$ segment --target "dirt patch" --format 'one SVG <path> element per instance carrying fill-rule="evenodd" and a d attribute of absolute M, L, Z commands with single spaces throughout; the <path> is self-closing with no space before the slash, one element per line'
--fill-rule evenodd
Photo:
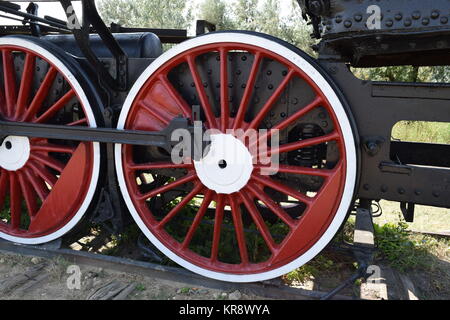
<path fill-rule="evenodd" d="M 125 299 L 140 300 L 258 300 L 266 298 L 234 291 L 223 291 L 201 287 L 190 287 L 182 283 L 136 275 L 99 268 L 80 266 L 80 283 L 79 288 L 74 288 L 75 283 L 69 278 L 74 274 L 70 268 L 70 263 L 62 259 L 49 260 L 40 258 L 6 254 L 0 254 L 0 299 L 7 300 L 86 300 L 100 289 L 113 282 L 120 283 L 124 285 L 134 284 L 134 288 Z M 1 283 L 8 279 L 26 272 L 37 265 L 42 263 L 46 264 L 41 273 L 48 276 L 35 283 L 28 283 L 29 288 L 23 290 L 23 284 L 19 285 L 8 292 L 1 291 Z"/>

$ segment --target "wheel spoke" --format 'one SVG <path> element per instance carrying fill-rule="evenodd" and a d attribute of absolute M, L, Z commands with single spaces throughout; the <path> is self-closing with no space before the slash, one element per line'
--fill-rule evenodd
<path fill-rule="evenodd" d="M 35 57 L 32 53 L 27 53 L 25 58 L 24 69 L 22 73 L 21 85 L 19 90 L 18 97 L 17 106 L 15 116 L 16 119 L 20 119 L 22 117 L 30 98 L 31 89 L 32 87 L 34 74 L 35 64 Z"/>
<path fill-rule="evenodd" d="M 295 252 L 295 244 L 301 243 L 305 244 L 315 238 L 323 226 L 323 214 L 329 212 L 333 207 L 340 189 L 342 173 L 342 163 L 337 168 L 336 172 L 325 182 L 315 197 L 313 203 L 307 207 L 299 221 L 298 226 L 287 236 L 280 249 L 277 258 L 278 260 L 282 260 L 291 255 Z"/>
<path fill-rule="evenodd" d="M 64 169 L 64 165 L 60 162 L 59 161 L 52 158 L 51 157 L 36 153 L 31 153 L 30 155 L 30 159 L 33 159 L 59 172 L 60 173 L 62 173 Z"/>
<path fill-rule="evenodd" d="M 236 117 L 233 127 L 234 130 L 241 128 L 243 120 L 244 120 L 245 116 L 253 91 L 254 86 L 259 72 L 261 60 L 262 60 L 262 56 L 260 52 L 257 52 L 254 57 L 253 65 L 248 78 L 246 86 Z"/>
<path fill-rule="evenodd" d="M 48 169 L 41 165 L 33 162 L 34 161 L 30 161 L 29 160 L 28 165 L 37 175 L 43 179 L 43 181 L 50 185 L 50 188 L 54 186 L 57 180 L 57 178 L 52 174 L 48 171 Z"/>
<path fill-rule="evenodd" d="M 221 85 L 220 89 L 221 109 L 221 129 L 223 133 L 228 128 L 229 114 L 229 107 L 228 84 L 228 51 L 222 47 L 220 50 L 220 81 Z"/>
<path fill-rule="evenodd" d="M 26 179 L 25 174 L 22 172 L 17 172 L 18 177 L 20 184 L 22 192 L 28 211 L 29 217 L 32 218 L 34 217 L 38 210 L 35 191 L 32 189 L 30 185 Z"/>
<path fill-rule="evenodd" d="M 0 181 L 0 210 L 4 209 L 6 194 L 7 196 L 9 185 L 9 172 L 3 169 L 1 170 Z"/>
<path fill-rule="evenodd" d="M 169 124 L 170 120 L 170 116 L 166 114 L 162 114 L 161 111 L 164 109 L 157 105 L 151 105 L 142 99 L 139 103 L 139 106 L 149 114 L 161 122 L 166 126 Z"/>
<path fill-rule="evenodd" d="M 72 122 L 66 125 L 69 126 L 77 126 L 84 125 L 88 124 L 88 122 L 86 118 L 82 118 L 82 119 Z"/>
<path fill-rule="evenodd" d="M 288 73 L 275 91 L 262 108 L 257 114 L 249 126 L 248 129 L 257 129 L 262 121 L 265 117 L 269 111 L 279 98 L 293 77 L 295 73 L 295 69 L 290 69 Z"/>
<path fill-rule="evenodd" d="M 252 193 L 255 198 L 260 200 L 276 215 L 286 224 L 291 228 L 291 229 L 295 227 L 296 223 L 296 221 L 283 210 L 280 206 L 267 196 L 263 189 L 258 187 L 255 185 L 251 183 L 250 183 L 245 187 Z"/>
<path fill-rule="evenodd" d="M 40 110 L 44 101 L 47 96 L 58 73 L 55 67 L 51 66 L 47 72 L 47 73 L 37 92 L 32 101 L 23 118 L 24 121 L 30 121 Z"/>
<path fill-rule="evenodd" d="M 280 165 L 272 170 L 283 173 L 299 174 L 300 175 L 318 176 L 326 178 L 333 174 L 334 170 L 321 169 L 317 169 L 305 167 L 288 165 Z M 253 166 L 256 169 L 268 171 L 272 168 L 270 166 L 260 165 L 258 164 Z"/>
<path fill-rule="evenodd" d="M 41 179 L 38 178 L 33 172 L 33 171 L 27 168 L 24 168 L 24 172 L 27 178 L 33 187 L 35 191 L 43 203 L 47 197 L 49 193 L 49 191 L 47 187 L 44 182 L 45 179 L 41 177 Z M 56 178 L 51 178 L 53 179 L 52 186 L 56 182 Z"/>
<path fill-rule="evenodd" d="M 263 238 L 267 246 L 273 254 L 274 250 L 275 251 L 277 246 L 271 235 L 269 230 L 263 219 L 250 198 L 249 198 L 245 191 L 241 191 L 239 194 L 245 206 L 252 217 L 252 218 Z"/>
<path fill-rule="evenodd" d="M 189 174 L 182 178 L 180 178 L 176 180 L 165 185 L 155 189 L 148 193 L 139 197 L 139 200 L 145 200 L 149 198 L 151 198 L 159 194 L 165 193 L 166 192 L 172 189 L 192 181 L 196 179 L 197 177 L 195 173 L 189 173 Z"/>
<path fill-rule="evenodd" d="M 180 210 L 184 207 L 197 195 L 201 192 L 204 187 L 200 184 L 197 184 L 192 191 L 188 194 L 162 219 L 157 226 L 157 228 L 161 229 L 162 228 L 172 219 L 177 215 Z"/>
<path fill-rule="evenodd" d="M 210 190 L 208 190 L 205 195 L 201 205 L 192 223 L 182 244 L 182 248 L 187 249 L 197 229 L 207 210 L 210 203 L 211 203 L 212 199 L 213 192 Z"/>
<path fill-rule="evenodd" d="M 211 249 L 211 261 L 215 262 L 218 258 L 218 253 L 221 234 L 221 229 L 223 220 L 224 210 L 224 202 L 225 198 L 226 197 L 221 194 L 220 193 L 217 197 L 215 214 L 214 225 L 213 239 Z"/>
<path fill-rule="evenodd" d="M 62 153 L 73 154 L 76 148 L 75 147 L 60 145 L 53 144 L 47 143 L 48 144 L 43 144 L 31 145 L 31 151 L 38 152 L 45 152 Z"/>
<path fill-rule="evenodd" d="M 322 97 L 317 96 L 312 102 L 292 115 L 269 130 L 258 138 L 258 143 L 265 143 L 272 135 L 272 134 L 278 130 L 280 131 L 286 128 L 290 125 L 295 121 L 299 119 L 315 108 L 319 106 L 323 101 Z M 250 149 L 254 147 L 255 147 L 255 143 L 254 143 L 249 146 Z"/>
<path fill-rule="evenodd" d="M 199 96 L 200 102 L 205 113 L 206 119 L 209 125 L 209 129 L 217 128 L 217 125 L 215 117 L 213 113 L 212 108 L 205 91 L 199 74 L 195 62 L 195 58 L 189 54 L 186 59 L 188 63 L 191 74 L 194 81 L 197 92 Z"/>
<path fill-rule="evenodd" d="M 90 164 L 87 160 L 90 152 L 90 147 L 88 143 L 80 143 L 76 150 L 66 165 L 65 170 L 62 172 L 45 201 L 43 203 L 35 217 L 32 221 L 28 229 L 29 233 L 41 232 L 56 224 L 54 222 L 62 221 L 71 212 L 67 209 L 74 210 L 79 207 L 80 201 L 83 195 L 79 191 L 83 189 L 86 180 L 90 175 Z"/>
<path fill-rule="evenodd" d="M 321 144 L 335 140 L 339 140 L 341 138 L 338 132 L 334 131 L 332 133 L 317 137 L 298 141 L 296 142 L 288 143 L 280 146 L 279 148 L 271 150 L 272 154 L 289 152 L 292 151 L 312 146 Z"/>
<path fill-rule="evenodd" d="M 10 223 L 12 230 L 16 230 L 20 228 L 21 213 L 21 195 L 19 182 L 15 173 L 11 172 L 9 173 L 10 183 L 10 210 L 11 218 Z"/>
<path fill-rule="evenodd" d="M 4 49 L 2 51 L 3 62 L 4 84 L 4 89 L 5 93 L 6 103 L 7 116 L 13 117 L 14 113 L 14 109 L 17 101 L 17 92 L 15 70 L 14 63 L 14 59 L 12 54 L 12 50 Z"/>
<path fill-rule="evenodd" d="M 303 194 L 287 186 L 277 182 L 272 179 L 253 174 L 252 177 L 253 180 L 263 185 L 280 192 L 288 195 L 298 200 L 307 204 L 311 204 L 311 198 L 310 198 Z"/>
<path fill-rule="evenodd" d="M 55 103 L 43 114 L 37 119 L 33 122 L 40 123 L 42 123 L 47 121 L 51 119 L 56 113 L 66 106 L 69 101 L 73 98 L 75 97 L 75 90 L 71 89 L 62 97 Z"/>
<path fill-rule="evenodd" d="M 130 164 L 127 169 L 131 171 L 145 170 L 166 169 L 188 169 L 193 168 L 193 164 L 175 164 L 171 162 L 158 162 L 156 163 L 152 163 L 134 164 Z"/>
<path fill-rule="evenodd" d="M 236 202 L 236 196 L 232 195 L 228 196 L 231 208 L 234 226 L 241 260 L 241 264 L 246 265 L 249 263 L 248 252 L 244 233 L 244 229 L 242 219 L 242 215 L 241 210 Z"/>
<path fill-rule="evenodd" d="M 188 104 L 176 90 L 173 86 L 169 81 L 166 75 L 164 75 L 160 74 L 158 78 L 169 93 L 172 98 L 176 101 L 178 107 L 182 110 L 184 117 L 189 118 L 191 117 L 191 110 Z"/>

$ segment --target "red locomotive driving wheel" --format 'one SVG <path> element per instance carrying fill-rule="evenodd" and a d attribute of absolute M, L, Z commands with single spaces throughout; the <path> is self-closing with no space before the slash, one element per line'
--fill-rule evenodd
<path fill-rule="evenodd" d="M 344 220 L 352 200 L 356 176 L 356 158 L 353 134 L 348 118 L 341 102 L 330 83 L 321 73 L 312 59 L 275 39 L 253 33 L 226 32 L 209 34 L 187 41 L 163 54 L 143 73 L 130 92 L 119 119 L 119 129 L 131 129 L 153 131 L 161 130 L 176 116 L 192 117 L 192 106 L 199 105 L 205 128 L 218 130 L 211 138 L 210 152 L 201 160 L 191 163 L 175 164 L 167 153 L 157 148 L 146 148 L 128 145 L 116 145 L 116 165 L 122 192 L 127 205 L 135 220 L 146 235 L 164 254 L 183 266 L 202 275 L 226 281 L 244 282 L 257 281 L 277 277 L 309 261 L 330 241 Z M 265 165 L 249 152 L 252 142 L 242 142 L 233 135 L 230 130 L 245 132 L 261 129 L 279 129 L 280 146 L 270 151 L 272 155 L 278 154 L 280 162 L 275 175 L 265 175 Z M 259 139 L 272 137 L 273 131 L 260 131 Z M 232 164 L 233 156 L 241 161 Z"/>
<path fill-rule="evenodd" d="M 19 136 L 8 136 L 3 138 L 0 148 L 0 237 L 17 243 L 35 244 L 47 242 L 62 236 L 78 223 L 87 210 L 96 190 L 100 168 L 100 148 L 98 143 L 80 143 L 75 141 L 34 138 Z M 66 55 L 47 43 L 30 37 L 2 37 L 0 41 L 1 65 L 0 112 L 1 118 L 7 121 L 96 127 L 96 120 L 93 109 L 86 94 L 88 90 L 78 74 L 76 68 Z"/>

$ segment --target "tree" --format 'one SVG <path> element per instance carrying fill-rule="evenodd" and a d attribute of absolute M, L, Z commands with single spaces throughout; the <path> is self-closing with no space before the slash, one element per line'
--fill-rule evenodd
<path fill-rule="evenodd" d="M 232 12 L 235 20 L 236 28 L 242 30 L 246 30 L 253 31 L 257 30 L 257 17 L 259 13 L 257 7 L 258 9 L 258 0 L 236 0 L 233 4 Z"/>
<path fill-rule="evenodd" d="M 206 20 L 216 25 L 217 30 L 230 30 L 235 29 L 235 24 L 229 14 L 229 9 L 226 3 L 222 0 L 204 0 L 200 5 L 200 10 L 199 19 Z"/>
<path fill-rule="evenodd" d="M 189 27 L 192 20 L 192 9 L 189 1 L 185 0 L 173 0 L 169 1 L 161 0 L 101 0 L 99 3 L 99 11 L 106 23 L 114 22 L 124 26 L 133 27 L 166 28 L 177 28 L 181 29 Z"/>

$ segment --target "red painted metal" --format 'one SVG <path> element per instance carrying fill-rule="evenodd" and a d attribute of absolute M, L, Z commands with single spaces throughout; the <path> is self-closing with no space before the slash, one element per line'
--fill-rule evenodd
<path fill-rule="evenodd" d="M 0 168 L 0 208 L 1 212 L 0 231 L 6 235 L 23 238 L 34 238 L 47 236 L 57 231 L 63 227 L 74 217 L 87 193 L 92 174 L 93 156 L 93 148 L 91 143 L 82 143 L 77 146 L 75 142 L 65 141 L 61 145 L 47 139 L 33 138 L 30 141 L 30 157 L 23 167 L 15 171 L 10 171 Z M 84 111 L 85 109 L 72 86 L 58 101 L 44 109 L 44 103 L 57 76 L 66 77 L 61 72 L 51 61 L 41 54 L 26 48 L 10 45 L 0 47 L 4 85 L 0 90 L 0 113 L 3 118 L 13 121 L 44 123 L 52 121 L 55 115 L 70 102 L 78 101 Z M 32 97 L 36 61 L 38 58 L 48 63 L 48 69 L 46 75 Z M 82 118 L 66 125 L 89 125 L 87 118 Z M 23 71 L 16 80 L 16 64 L 23 62 Z M 58 160 L 59 155 L 64 155 L 66 160 Z M 24 56 L 24 60 L 13 58 L 21 55 Z M 16 85 L 18 79 L 19 86 Z"/>
<path fill-rule="evenodd" d="M 330 224 L 335 214 L 342 195 L 346 168 L 346 157 L 343 137 L 338 120 L 326 97 L 321 90 L 302 70 L 284 58 L 266 49 L 244 44 L 225 43 L 200 46 L 181 54 L 162 65 L 145 83 L 133 103 L 124 128 L 153 131 L 160 130 L 176 115 L 181 114 L 190 117 L 191 111 L 183 97 L 167 79 L 169 72 L 181 64 L 186 64 L 194 82 L 206 120 L 206 128 L 217 128 L 223 132 L 227 129 L 258 129 L 262 121 L 294 78 L 301 78 L 314 90 L 316 97 L 306 106 L 274 126 L 275 129 L 284 130 L 312 110 L 320 106 L 326 109 L 333 121 L 334 132 L 318 137 L 285 144 L 272 152 L 283 153 L 333 141 L 337 143 L 340 153 L 340 160 L 334 169 L 323 169 L 307 168 L 290 165 L 280 165 L 278 172 L 317 176 L 323 179 L 322 188 L 313 196 L 309 196 L 267 176 L 262 176 L 260 172 L 266 166 L 259 163 L 255 165 L 251 178 L 245 187 L 237 192 L 229 195 L 219 194 L 203 186 L 197 176 L 193 165 L 179 165 L 168 162 L 149 164 L 136 164 L 132 146 L 123 146 L 122 155 L 126 184 L 135 208 L 148 229 L 165 247 L 192 264 L 211 271 L 236 274 L 252 274 L 273 270 L 289 263 L 300 256 L 318 241 Z M 244 121 L 253 90 L 263 59 L 273 59 L 286 66 L 287 74 L 271 96 L 250 123 Z M 230 104 L 228 96 L 229 67 L 227 56 L 234 50 L 246 52 L 254 57 L 253 63 L 237 114 L 233 118 L 230 114 Z M 220 118 L 215 115 L 198 70 L 199 55 L 215 51 L 220 61 Z M 156 174 L 158 169 L 184 169 L 185 176 L 174 176 L 171 181 L 142 194 L 135 173 L 140 170 Z M 161 218 L 157 218 L 157 212 L 152 212 L 147 204 L 151 199 L 188 184 L 192 184 L 192 189 L 169 211 Z M 247 239 L 243 207 L 261 236 L 270 253 L 270 257 L 266 261 L 252 262 Z M 198 254 L 189 247 L 195 232 L 207 214 L 208 205 L 214 219 L 209 256 Z M 164 228 L 172 221 L 195 199 L 198 204 L 198 210 L 183 240 L 177 240 Z M 232 221 L 236 243 L 235 250 L 239 253 L 240 261 L 235 263 L 226 263 L 220 260 L 220 240 L 224 227 L 223 222 L 226 217 Z M 305 208 L 298 218 L 291 216 L 281 204 L 273 200 L 266 191 L 268 187 L 298 200 Z M 283 240 L 276 242 L 262 215 L 261 204 L 288 227 L 288 231 Z M 271 131 L 260 136 L 259 141 L 271 137 Z"/>

